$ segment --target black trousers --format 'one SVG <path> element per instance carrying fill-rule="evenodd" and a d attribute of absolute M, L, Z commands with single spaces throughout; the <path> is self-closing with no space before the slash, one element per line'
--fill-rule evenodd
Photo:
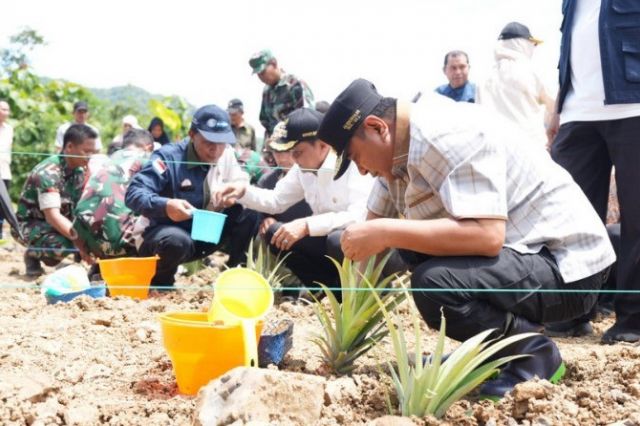
<path fill-rule="evenodd" d="M 340 287 L 339 275 L 335 265 L 326 257 L 329 256 L 341 263 L 344 257 L 340 245 L 341 230 L 335 230 L 326 236 L 318 237 L 305 237 L 296 242 L 289 250 L 283 252 L 283 254 L 290 253 L 285 262 L 286 266 L 298 277 L 303 285 L 310 289 L 319 289 L 318 282 L 330 287 Z M 279 221 L 269 227 L 264 237 L 273 253 L 278 253 L 280 250 L 269 243 L 276 231 L 283 225 Z"/>
<path fill-rule="evenodd" d="M 172 286 L 175 281 L 175 274 L 180 264 L 203 258 L 224 246 L 229 252 L 228 266 L 235 266 L 246 261 L 246 252 L 249 242 L 255 234 L 258 226 L 258 212 L 242 208 L 239 204 L 223 211 L 227 216 L 219 245 L 215 244 L 193 240 L 189 232 L 180 227 L 173 225 L 160 225 L 147 229 L 143 235 L 144 240 L 138 251 L 139 256 L 152 256 L 157 254 L 160 258 L 157 264 L 156 273 L 152 280 L 151 285 L 158 286 Z"/>
<path fill-rule="evenodd" d="M 606 216 L 611 170 L 614 165 L 620 211 L 620 243 L 617 266 L 617 290 L 640 290 L 640 198 L 638 194 L 638 185 L 640 181 L 640 116 L 625 119 L 589 122 L 573 122 L 562 125 L 552 146 L 551 154 L 553 159 L 568 171 L 582 189 L 604 223 Z M 618 294 L 615 298 L 616 321 L 619 326 L 640 330 L 640 294 Z"/>
<path fill-rule="evenodd" d="M 411 281 L 413 298 L 422 316 L 430 327 L 439 328 L 441 307 L 447 322 L 447 336 L 462 341 L 489 328 L 505 329 L 508 316 L 516 315 L 521 316 L 534 323 L 539 323 L 569 320 L 585 314 L 595 305 L 598 293 L 567 293 L 541 292 L 537 290 L 571 289 L 576 290 L 598 290 L 606 279 L 609 268 L 590 277 L 571 283 L 564 283 L 555 260 L 546 248 L 536 254 L 522 254 L 504 247 L 497 257 L 466 256 L 462 257 L 432 257 L 411 253 L 403 256 L 413 270 Z"/>

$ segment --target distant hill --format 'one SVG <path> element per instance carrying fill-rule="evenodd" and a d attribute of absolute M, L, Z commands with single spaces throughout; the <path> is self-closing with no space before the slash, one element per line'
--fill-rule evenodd
<path fill-rule="evenodd" d="M 127 85 L 125 86 L 120 86 L 103 89 L 91 88 L 90 91 L 99 99 L 107 102 L 112 105 L 119 104 L 130 106 L 136 110 L 142 112 L 148 112 L 149 101 L 152 99 L 163 100 L 166 96 L 152 94 L 144 89 L 131 85 Z"/>

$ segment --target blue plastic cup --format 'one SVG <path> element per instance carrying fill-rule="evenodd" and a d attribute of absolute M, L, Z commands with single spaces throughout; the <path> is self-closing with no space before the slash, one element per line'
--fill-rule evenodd
<path fill-rule="evenodd" d="M 191 237 L 195 240 L 218 244 L 220 240 L 222 232 L 227 215 L 222 213 L 198 209 L 194 209 L 192 214 L 193 218 L 191 233 Z"/>

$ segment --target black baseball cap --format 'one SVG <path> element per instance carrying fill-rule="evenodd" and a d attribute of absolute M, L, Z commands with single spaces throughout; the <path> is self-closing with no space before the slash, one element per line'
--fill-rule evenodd
<path fill-rule="evenodd" d="M 503 29 L 500 34 L 498 38 L 500 40 L 505 40 L 517 38 L 523 38 L 528 40 L 536 44 L 542 43 L 542 40 L 537 39 L 532 36 L 528 27 L 518 22 L 509 22 Z"/>
<path fill-rule="evenodd" d="M 83 101 L 77 101 L 79 102 L 75 102 L 73 108 L 73 112 L 80 111 L 88 111 L 88 106 L 87 102 Z"/>
<path fill-rule="evenodd" d="M 244 110 L 243 106 L 243 102 L 239 99 L 235 98 L 231 100 L 230 100 L 227 107 L 227 112 L 230 113 L 243 112 Z"/>
<path fill-rule="evenodd" d="M 348 149 L 348 143 L 356 130 L 365 118 L 373 112 L 383 98 L 377 91 L 374 84 L 364 79 L 357 79 L 350 84 L 334 101 L 325 115 L 318 131 L 318 138 L 332 146 L 338 155 L 334 180 L 340 178 L 347 169 L 350 163 Z"/>
<path fill-rule="evenodd" d="M 198 131 L 208 142 L 234 144 L 236 141 L 230 122 L 228 113 L 221 108 L 215 105 L 207 105 L 198 109 L 195 113 L 192 120 L 191 128 Z"/>
<path fill-rule="evenodd" d="M 291 150 L 299 143 L 305 141 L 312 141 L 318 138 L 317 133 L 324 116 L 324 114 L 313 109 L 305 108 L 300 108 L 290 113 L 285 120 L 277 124 L 275 128 L 270 142 L 269 147 L 278 152 L 285 152 Z"/>

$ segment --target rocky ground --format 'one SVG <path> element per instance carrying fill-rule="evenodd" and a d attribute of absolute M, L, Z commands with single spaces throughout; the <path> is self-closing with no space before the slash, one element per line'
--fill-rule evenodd
<path fill-rule="evenodd" d="M 47 305 L 37 287 L 40 280 L 30 280 L 23 275 L 22 250 L 9 242 L 0 251 L 0 425 L 92 424 L 147 425 L 191 424 L 197 420 L 197 397 L 186 397 L 178 394 L 170 361 L 163 348 L 157 314 L 177 310 L 207 310 L 213 293 L 195 287 L 209 286 L 217 271 L 215 267 L 180 279 L 180 291 L 169 294 L 155 294 L 147 300 L 138 301 L 125 298 L 77 299 L 67 304 Z M 531 382 L 519 387 L 513 395 L 496 404 L 485 401 L 463 400 L 452 407 L 444 419 L 425 418 L 421 419 L 380 418 L 388 414 L 384 399 L 390 381 L 379 366 L 393 353 L 387 340 L 360 360 L 354 375 L 338 378 L 328 375 L 319 358 L 320 352 L 308 339 L 320 329 L 311 307 L 284 302 L 275 308 L 268 319 L 289 318 L 295 320 L 294 345 L 281 367 L 283 371 L 319 376 L 305 381 L 311 385 L 307 399 L 319 400 L 317 425 L 366 424 L 376 420 L 377 425 L 424 424 L 474 425 L 478 424 L 579 425 L 640 425 L 640 346 L 627 344 L 604 346 L 599 344 L 600 335 L 612 323 L 612 319 L 601 319 L 593 325 L 597 335 L 587 338 L 558 340 L 569 371 L 565 379 L 558 387 L 542 382 Z M 279 412 L 271 417 L 272 424 L 305 424 L 286 414 L 297 409 L 281 394 L 271 402 Z M 427 348 L 432 347 L 437 335 L 425 329 Z M 225 424 L 244 424 L 241 415 L 227 417 Z M 402 306 L 401 315 L 408 322 L 408 306 Z"/>

